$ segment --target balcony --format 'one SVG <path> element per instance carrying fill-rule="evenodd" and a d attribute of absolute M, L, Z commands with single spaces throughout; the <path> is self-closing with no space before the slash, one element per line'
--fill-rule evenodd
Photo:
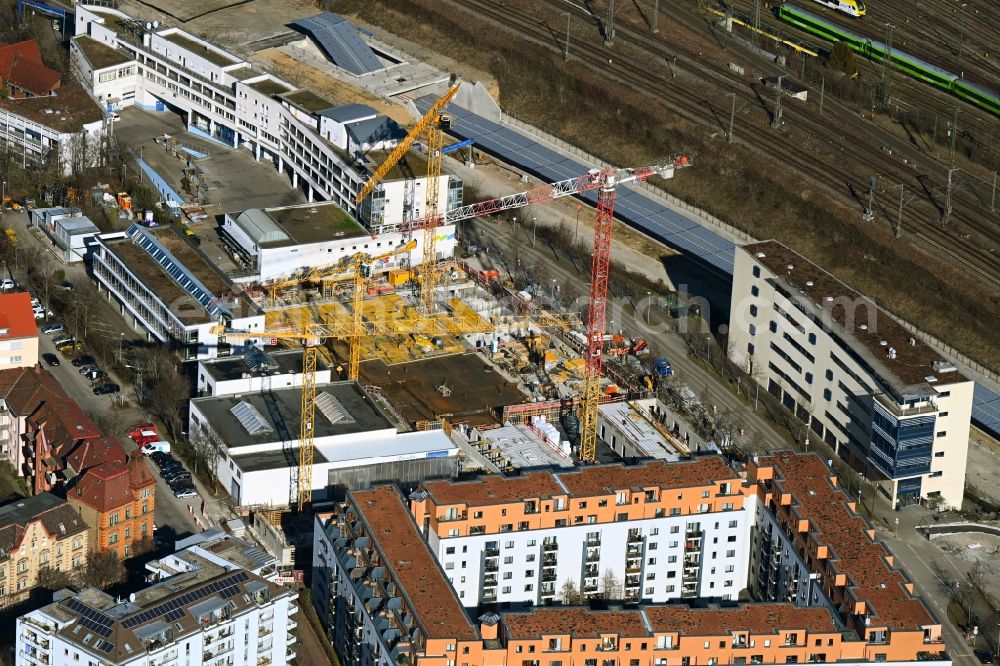
<path fill-rule="evenodd" d="M 447 522 L 458 521 L 467 519 L 467 513 L 463 511 L 464 512 L 458 512 L 448 513 L 440 517 L 439 518 L 439 522 Z"/>
<path fill-rule="evenodd" d="M 557 574 L 553 573 L 546 572 L 542 574 L 541 579 L 544 582 L 555 582 L 557 579 Z"/>
<path fill-rule="evenodd" d="M 289 662 L 290 662 L 295 659 L 296 655 L 296 651 L 291 648 L 286 649 L 286 657 Z"/>
<path fill-rule="evenodd" d="M 500 553 L 499 548 L 485 548 L 484 553 L 486 558 L 495 558 L 499 557 Z"/>
<path fill-rule="evenodd" d="M 544 541 L 542 545 L 543 552 L 552 552 L 558 550 L 558 545 L 556 541 Z"/>
<path fill-rule="evenodd" d="M 499 569 L 499 565 L 495 562 L 489 562 L 488 560 L 484 566 L 484 571 L 490 573 L 488 572 L 496 573 Z"/>
<path fill-rule="evenodd" d="M 640 543 L 643 541 L 643 537 L 641 531 L 636 531 L 630 530 L 627 537 L 627 543 Z"/>
<path fill-rule="evenodd" d="M 585 560 L 587 562 L 598 562 L 600 559 L 600 552 L 596 550 L 594 551 L 588 551 Z"/>

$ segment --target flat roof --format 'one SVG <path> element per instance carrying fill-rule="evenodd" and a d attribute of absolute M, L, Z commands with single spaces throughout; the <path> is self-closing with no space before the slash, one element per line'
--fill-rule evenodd
<path fill-rule="evenodd" d="M 339 238 L 352 238 L 370 235 L 351 215 L 332 202 L 264 209 L 266 213 L 298 244 L 321 242 Z"/>
<path fill-rule="evenodd" d="M 628 437 L 629 443 L 636 452 L 638 457 L 656 458 L 676 462 L 681 459 L 680 452 L 676 450 L 646 417 L 644 413 L 631 402 L 614 402 L 600 405 L 599 410 L 604 417 Z"/>
<path fill-rule="evenodd" d="M 429 639 L 477 640 L 479 636 L 451 586 L 418 530 L 400 492 L 394 486 L 382 486 L 369 490 L 351 491 L 351 500 L 368 528 L 368 532 L 383 555 L 385 565 L 392 570 L 420 625 Z"/>
<path fill-rule="evenodd" d="M 311 90 L 307 89 L 300 89 L 292 92 L 281 94 L 281 98 L 311 114 L 317 114 L 321 111 L 336 106 L 334 103 Z"/>
<path fill-rule="evenodd" d="M 831 274 L 793 250 L 776 241 L 767 241 L 745 245 L 740 248 L 775 275 L 778 282 L 795 298 L 807 299 L 811 307 L 826 310 L 840 329 L 831 332 L 853 348 L 878 375 L 889 382 L 901 393 L 914 390 L 925 395 L 934 384 L 951 384 L 968 380 L 956 370 L 943 373 L 931 366 L 935 361 L 953 365 L 879 308 L 873 301 L 850 287 Z M 869 308 L 853 306 L 853 312 L 847 313 L 844 302 L 871 304 Z M 887 350 L 891 347 L 895 349 L 897 358 L 889 360 Z M 847 330 L 847 317 L 854 317 L 852 329 Z M 928 382 L 928 377 L 936 377 L 936 382 Z"/>
<path fill-rule="evenodd" d="M 247 373 L 254 375 L 261 374 L 247 365 L 245 356 L 240 355 L 207 360 L 202 362 L 204 368 L 216 381 L 223 381 L 240 379 Z M 277 366 L 277 367 L 266 374 L 282 374 L 301 373 L 303 353 L 301 350 L 282 350 L 273 352 L 267 352 L 265 356 Z M 320 360 L 318 367 L 325 368 Z"/>
<path fill-rule="evenodd" d="M 134 275 L 164 303 L 189 302 L 189 294 L 172 280 L 169 274 L 142 249 L 136 245 L 127 237 L 110 239 L 102 238 L 103 243 L 111 254 L 118 258 Z M 186 308 L 180 309 L 174 308 L 173 312 L 185 325 L 192 325 L 214 320 L 202 309 Z"/>
<path fill-rule="evenodd" d="M 684 462 L 670 463 L 655 461 L 636 466 L 610 465 L 590 466 L 571 472 L 538 471 L 511 477 L 487 476 L 467 481 L 446 480 L 427 482 L 421 484 L 438 505 L 466 504 L 471 505 L 491 505 L 520 502 L 526 499 L 566 496 L 578 498 L 610 495 L 621 489 L 647 488 L 680 489 L 706 486 L 722 480 L 740 480 L 739 476 L 718 456 L 706 456 Z"/>
<path fill-rule="evenodd" d="M 84 35 L 76 37 L 73 40 L 92 66 L 97 70 L 133 62 L 131 57 L 106 44 Z"/>
<path fill-rule="evenodd" d="M 708 486 L 720 481 L 739 481 L 740 477 L 727 465 L 721 456 L 705 456 L 683 462 L 671 463 L 656 461 L 637 466 L 607 465 L 587 467 L 575 472 L 558 474 L 559 479 L 570 491 L 574 497 L 582 497 L 614 494 L 617 490 L 639 488 L 681 489 Z"/>
<path fill-rule="evenodd" d="M 104 113 L 100 107 L 78 83 L 70 81 L 64 83 L 53 96 L 12 99 L 0 96 L 0 108 L 57 131 L 70 133 L 80 131 L 85 125 L 100 122 L 104 119 Z"/>
<path fill-rule="evenodd" d="M 298 467 L 301 446 L 293 446 L 286 449 L 273 451 L 253 453 L 242 455 L 233 455 L 231 460 L 244 472 L 253 472 Z M 324 464 L 329 462 L 319 449 L 314 449 L 314 465 Z"/>
<path fill-rule="evenodd" d="M 782 492 L 790 493 L 793 498 L 791 509 L 796 518 L 811 521 L 809 539 L 830 547 L 833 570 L 848 575 L 850 591 L 858 601 L 866 601 L 871 610 L 871 626 L 884 625 L 894 629 L 914 630 L 924 626 L 937 624 L 921 600 L 911 595 L 903 586 L 909 582 L 901 570 L 892 568 L 886 559 L 891 553 L 883 543 L 874 541 L 869 535 L 871 527 L 865 519 L 847 505 L 852 501 L 840 488 L 833 486 L 830 471 L 818 455 L 783 451 L 758 459 L 757 467 L 774 467 L 776 471 L 773 483 Z"/>
<path fill-rule="evenodd" d="M 507 636 L 511 639 L 532 639 L 547 635 L 569 635 L 575 638 L 598 638 L 602 635 L 615 634 L 625 637 L 644 637 L 650 635 L 638 610 L 615 611 L 611 610 L 592 610 L 588 608 L 570 607 L 568 608 L 539 608 L 523 613 L 504 613 L 502 617 L 508 631 Z"/>
<path fill-rule="evenodd" d="M 291 91 L 293 88 L 281 82 L 271 78 L 268 78 L 245 84 L 263 95 L 270 96 L 274 96 Z"/>
<path fill-rule="evenodd" d="M 574 463 L 571 457 L 560 452 L 544 441 L 528 426 L 519 424 L 481 431 L 481 441 L 470 444 L 479 448 L 481 453 L 486 454 L 481 447 L 483 443 L 496 449 L 496 453 L 503 457 L 513 467 L 519 469 L 527 469 L 547 467 L 562 468 L 573 468 Z"/>
<path fill-rule="evenodd" d="M 427 159 L 423 154 L 411 149 L 397 162 L 395 166 L 387 172 L 381 181 L 403 180 L 427 177 Z M 366 154 L 373 164 L 371 170 L 385 162 L 390 151 L 379 150 L 370 152 Z"/>
<path fill-rule="evenodd" d="M 159 34 L 160 37 L 218 66 L 223 67 L 241 62 L 241 60 L 233 56 L 228 55 L 211 47 L 204 43 L 179 31 L 166 34 Z"/>
<path fill-rule="evenodd" d="M 737 631 L 747 631 L 759 634 L 774 634 L 781 630 L 801 629 L 814 633 L 841 633 L 841 629 L 835 621 L 832 612 L 826 607 L 798 607 L 789 603 L 754 603 L 732 608 L 692 608 L 682 605 L 644 606 L 644 611 L 654 632 L 669 632 L 676 631 L 683 635 L 700 636 L 718 636 Z"/>
<path fill-rule="evenodd" d="M 301 391 L 298 387 L 271 391 L 247 393 L 237 395 L 196 398 L 192 401 L 208 420 L 227 446 L 236 456 L 240 447 L 279 442 L 293 442 L 298 440 L 300 429 Z M 317 384 L 317 396 L 326 393 L 336 398 L 354 421 L 331 423 L 317 406 L 315 429 L 316 439 L 394 428 L 393 424 L 367 396 L 355 381 Z M 273 431 L 250 434 L 229 410 L 242 402 L 250 403 L 263 417 Z"/>

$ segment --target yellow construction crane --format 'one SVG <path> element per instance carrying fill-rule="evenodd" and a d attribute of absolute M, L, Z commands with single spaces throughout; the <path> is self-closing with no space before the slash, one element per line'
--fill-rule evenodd
<path fill-rule="evenodd" d="M 441 127 L 449 122 L 448 116 L 442 112 L 460 88 L 456 82 L 449 89 L 445 95 L 439 98 L 409 132 L 407 136 L 388 156 L 361 189 L 356 197 L 356 203 L 360 203 L 376 186 L 407 152 L 413 143 L 422 133 L 426 132 L 427 164 L 426 198 L 424 216 L 424 235 L 423 250 L 424 260 L 421 268 L 424 273 L 420 293 L 421 310 L 426 313 L 433 312 L 436 277 L 433 268 L 436 258 L 436 229 L 441 221 L 438 212 L 440 193 L 439 181 L 441 173 L 443 138 Z"/>
<path fill-rule="evenodd" d="M 368 322 L 353 314 L 351 324 L 319 324 L 304 321 L 299 328 L 289 328 L 249 331 L 228 329 L 223 323 L 212 328 L 212 333 L 222 341 L 242 339 L 266 339 L 265 344 L 275 345 L 281 340 L 297 340 L 303 345 L 299 465 L 291 470 L 291 494 L 295 494 L 298 510 L 302 511 L 312 500 L 312 471 L 315 449 L 315 415 L 317 347 L 324 340 L 349 338 L 352 343 L 352 364 L 356 357 L 360 362 L 360 347 L 355 344 L 358 338 L 373 335 L 426 334 L 442 334 L 469 333 L 494 329 L 494 324 L 468 326 L 468 330 L 458 330 L 464 327 L 452 317 L 433 318 L 427 317 L 408 323 L 407 331 L 397 330 L 389 321 Z M 541 319 L 545 328 L 565 328 L 580 321 L 574 313 L 545 312 L 532 315 L 504 316 L 498 319 L 504 324 L 512 324 L 522 321 Z M 361 311 L 356 297 L 355 312 Z M 355 370 L 354 381 L 358 377 Z"/>

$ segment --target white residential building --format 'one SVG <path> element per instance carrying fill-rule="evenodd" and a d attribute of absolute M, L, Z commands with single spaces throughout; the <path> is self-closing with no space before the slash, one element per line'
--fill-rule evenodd
<path fill-rule="evenodd" d="M 89 95 L 79 84 L 70 82 L 60 87 L 56 95 L 14 99 L 0 98 L 0 149 L 13 155 L 24 166 L 39 166 L 55 156 L 63 175 L 69 175 L 76 170 L 95 166 L 99 163 L 106 125 L 105 114 Z"/>
<path fill-rule="evenodd" d="M 133 223 L 126 232 L 98 235 L 93 251 L 93 274 L 99 290 L 119 306 L 122 316 L 150 340 L 174 345 L 183 359 L 204 359 L 229 354 L 229 345 L 212 331 L 222 320 L 228 328 L 243 330 L 264 330 L 264 313 L 171 227 L 147 229 Z"/>
<path fill-rule="evenodd" d="M 413 516 L 463 604 L 470 607 L 486 603 L 545 604 L 554 601 L 567 581 L 577 585 L 588 598 L 603 595 L 608 571 L 618 582 L 620 599 L 655 603 L 693 597 L 736 600 L 747 584 L 746 554 L 754 513 L 752 493 L 745 494 L 741 479 L 716 456 L 675 463 L 657 461 L 634 467 L 600 466 L 573 472 L 535 472 L 516 477 L 489 477 L 463 482 L 444 481 L 426 482 L 410 497 Z"/>
<path fill-rule="evenodd" d="M 826 441 L 848 462 L 878 484 L 880 489 L 893 506 L 931 499 L 956 508 L 962 504 L 974 384 L 951 364 L 870 301 L 791 249 L 773 241 L 745 245 L 736 252 L 728 345 L 730 356 L 811 429 L 811 436 Z"/>
<path fill-rule="evenodd" d="M 91 587 L 77 593 L 60 593 L 53 603 L 29 612 L 16 619 L 16 666 L 37 666 L 47 664 L 101 664 L 107 666 L 149 666 L 153 664 L 181 663 L 196 666 L 222 663 L 240 666 L 293 663 L 296 652 L 294 634 L 297 593 L 203 550 L 189 549 L 172 558 L 177 568 L 159 562 L 153 563 L 160 580 L 123 601 Z"/>
<path fill-rule="evenodd" d="M 132 106 L 176 112 L 183 117 L 188 128 L 231 146 L 248 148 L 258 160 L 270 160 L 281 174 L 287 170 L 293 187 L 303 189 L 309 201 L 331 201 L 352 214 L 358 210 L 353 199 L 374 168 L 379 155 L 363 156 L 366 151 L 392 149 L 400 139 L 400 128 L 392 121 L 372 115 L 358 105 L 337 106 L 309 89 L 300 89 L 252 67 L 248 62 L 184 31 L 137 20 L 118 10 L 77 4 L 73 57 L 74 69 L 96 96 L 114 108 Z M 423 199 L 417 196 L 413 205 L 385 208 L 382 199 L 405 202 L 424 192 L 425 170 L 416 170 L 401 179 L 410 196 L 392 194 L 382 197 L 383 185 L 363 203 L 360 218 L 375 233 L 398 230 L 397 225 L 410 219 L 395 214 L 417 215 Z M 442 174 L 440 208 L 461 205 L 462 181 Z"/>
<path fill-rule="evenodd" d="M 442 430 L 435 430 L 400 433 L 367 393 L 355 382 L 317 383 L 312 486 L 314 502 L 330 499 L 336 486 L 363 487 L 386 481 L 416 482 L 424 478 L 450 477 L 458 468 L 458 448 Z M 220 444 L 223 452 L 215 469 L 217 480 L 227 489 L 237 504 L 282 507 L 295 500 L 292 481 L 300 456 L 301 390 L 293 388 L 274 389 L 258 392 L 197 398 L 190 401 L 189 432 L 202 430 Z"/>

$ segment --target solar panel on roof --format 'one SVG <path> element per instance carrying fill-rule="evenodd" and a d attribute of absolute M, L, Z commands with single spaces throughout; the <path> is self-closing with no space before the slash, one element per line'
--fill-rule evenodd
<path fill-rule="evenodd" d="M 270 424 L 253 405 L 245 401 L 241 401 L 229 410 L 251 436 L 275 431 Z"/>
<path fill-rule="evenodd" d="M 329 393 L 325 391 L 318 394 L 315 399 L 315 407 L 329 420 L 331 424 L 346 423 L 353 423 L 357 421 L 354 418 L 337 398 Z"/>
<path fill-rule="evenodd" d="M 320 45 L 332 61 L 337 65 L 356 75 L 367 74 L 382 69 L 383 65 L 373 51 L 362 39 L 351 23 L 344 18 L 328 12 L 316 16 L 298 20 L 292 24 L 306 30 Z"/>

